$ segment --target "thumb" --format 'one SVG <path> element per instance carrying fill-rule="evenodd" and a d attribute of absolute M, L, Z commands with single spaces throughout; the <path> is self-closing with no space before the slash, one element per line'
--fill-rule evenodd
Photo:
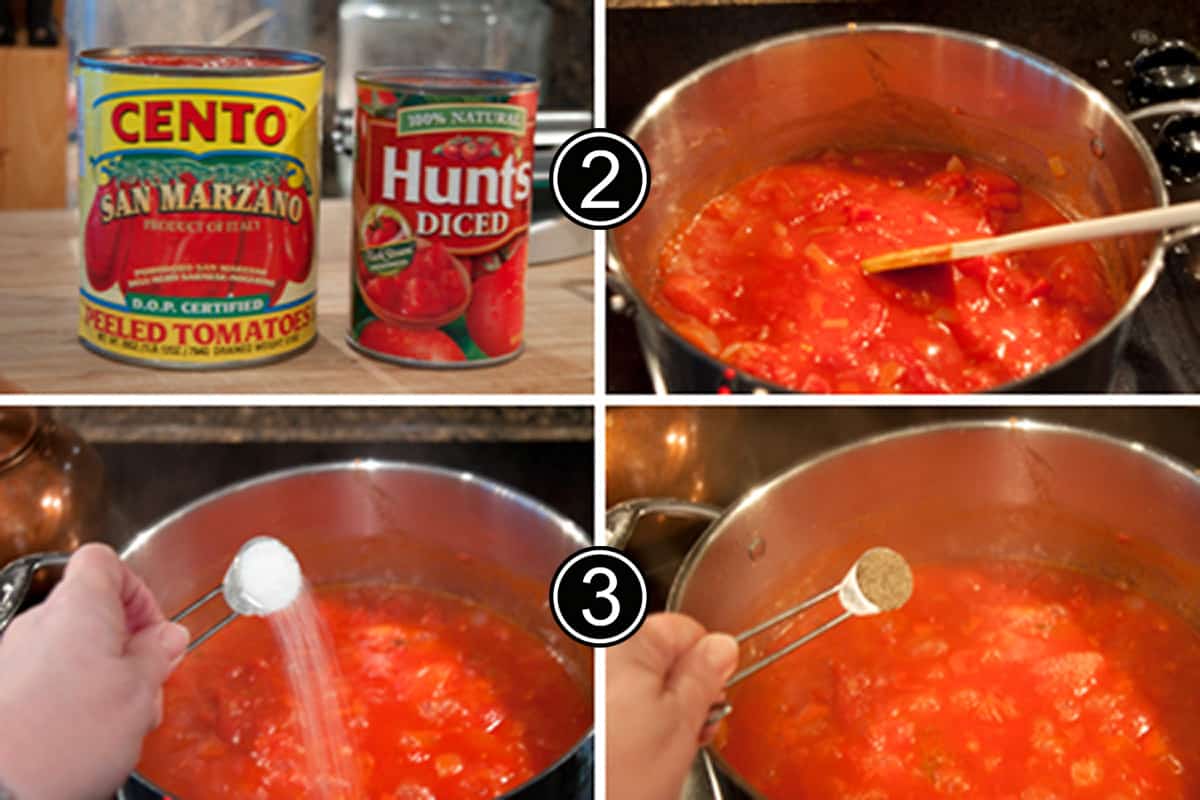
<path fill-rule="evenodd" d="M 184 626 L 166 621 L 145 628 L 131 638 L 126 649 L 126 656 L 134 662 L 145 677 L 157 686 L 162 684 L 169 675 L 177 660 L 185 650 L 191 636 Z"/>
<path fill-rule="evenodd" d="M 737 666 L 739 655 L 739 646 L 736 640 L 727 634 L 714 633 L 705 635 L 690 648 L 677 662 L 668 679 L 667 692 L 677 700 L 677 706 L 686 717 L 689 727 L 694 727 L 698 736 L 707 715 L 709 707 L 722 696 L 724 683 Z"/>

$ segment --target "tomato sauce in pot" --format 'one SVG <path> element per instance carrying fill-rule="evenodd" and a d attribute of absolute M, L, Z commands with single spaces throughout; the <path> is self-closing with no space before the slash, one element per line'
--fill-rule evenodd
<path fill-rule="evenodd" d="M 952 154 L 909 151 L 874 151 L 851 153 L 831 152 L 820 158 L 772 167 L 743 181 L 712 200 L 664 246 L 648 299 L 655 311 L 686 339 L 718 360 L 779 386 L 807 392 L 967 392 L 987 389 L 1029 376 L 1059 361 L 1094 335 L 1116 312 L 1122 299 L 1108 284 L 1097 252 L 1088 244 L 1075 244 L 868 276 L 859 268 L 861 259 L 900 249 L 1000 234 L 1068 221 L 1047 199 L 989 166 Z"/>
<path fill-rule="evenodd" d="M 537 776 L 573 748 L 592 725 L 590 694 L 545 644 L 511 621 L 476 604 L 452 596 L 395 584 L 328 584 L 315 589 L 315 601 L 332 638 L 340 679 L 341 709 L 368 798 L 384 800 L 495 798 Z M 240 618 L 186 657 L 166 684 L 164 722 L 145 742 L 139 773 L 176 797 L 191 800 L 216 797 L 292 800 L 312 795 L 296 713 L 280 654 L 268 624 L 260 618 Z"/>
<path fill-rule="evenodd" d="M 1200 635 L 1181 619 L 1129 589 L 1072 571 L 1032 563 L 999 561 L 925 565 L 914 568 L 915 592 L 905 608 L 877 617 L 852 620 L 730 692 L 733 709 L 717 745 L 730 764 L 769 799 L 915 800 L 946 796 L 1014 800 L 1136 800 L 1183 800 L 1200 796 L 1200 697 L 1194 686 L 1200 670 Z M 784 641 L 763 644 L 771 650 Z"/>

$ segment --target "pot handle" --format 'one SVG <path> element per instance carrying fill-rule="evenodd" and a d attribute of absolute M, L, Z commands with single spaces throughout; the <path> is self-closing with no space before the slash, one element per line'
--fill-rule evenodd
<path fill-rule="evenodd" d="M 1131 112 L 1126 115 L 1129 120 L 1136 122 L 1142 121 L 1153 117 L 1179 113 L 1200 113 L 1200 100 L 1175 100 L 1146 106 Z"/>
<path fill-rule="evenodd" d="M 1166 247 L 1171 248 L 1191 238 L 1200 237 L 1200 224 L 1179 229 L 1165 234 L 1163 240 Z"/>
<path fill-rule="evenodd" d="M 641 519 L 648 514 L 661 514 L 680 517 L 697 517 L 711 522 L 721 516 L 723 510 L 717 507 L 673 498 L 654 497 L 628 500 L 613 506 L 606 512 L 606 528 L 608 545 L 615 548 L 624 549 Z"/>
<path fill-rule="evenodd" d="M 613 312 L 626 317 L 633 317 L 636 312 L 633 290 L 625 279 L 614 267 L 610 260 L 606 269 L 606 282 L 611 294 L 609 298 L 609 307 Z"/>
<path fill-rule="evenodd" d="M 0 635 L 2 635 L 15 616 L 26 596 L 35 575 L 42 568 L 56 566 L 65 566 L 71 555 L 65 552 L 51 552 L 30 555 L 19 558 L 11 562 L 0 571 Z"/>
<path fill-rule="evenodd" d="M 1176 100 L 1150 105 L 1134 111 L 1127 114 L 1127 118 L 1134 122 L 1140 122 L 1157 117 L 1174 114 L 1187 113 L 1200 114 L 1200 100 Z M 1165 233 L 1164 242 L 1167 247 L 1172 247 L 1192 238 L 1200 236 L 1200 225 L 1193 225 Z"/>

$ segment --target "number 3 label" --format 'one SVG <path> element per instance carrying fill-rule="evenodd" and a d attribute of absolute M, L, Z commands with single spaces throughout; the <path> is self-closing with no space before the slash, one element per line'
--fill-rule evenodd
<path fill-rule="evenodd" d="M 597 576 L 603 576 L 607 581 L 607 586 L 596 593 L 596 599 L 606 601 L 610 609 L 609 614 L 602 618 L 598 618 L 593 615 L 591 609 L 587 608 L 583 610 L 583 616 L 590 624 L 601 627 L 612 624 L 620 614 L 620 603 L 613 593 L 617 586 L 618 580 L 612 570 L 605 567 L 594 567 L 585 574 L 583 582 L 590 585 Z"/>
<path fill-rule="evenodd" d="M 556 571 L 550 590 L 551 607 L 555 620 L 565 633 L 576 641 L 595 647 L 607 647 L 625 640 L 640 627 L 646 616 L 648 594 L 645 580 L 637 566 L 622 551 L 609 547 L 590 547 L 573 554 Z"/>

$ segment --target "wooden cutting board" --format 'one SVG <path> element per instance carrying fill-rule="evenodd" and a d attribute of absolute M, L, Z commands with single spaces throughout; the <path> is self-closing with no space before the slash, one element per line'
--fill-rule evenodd
<path fill-rule="evenodd" d="M 175 371 L 128 365 L 86 351 L 77 340 L 78 300 L 78 223 L 75 211 L 0 212 L 0 388 L 37 393 L 171 393 L 208 394 L 317 393 L 526 394 L 589 393 L 593 392 L 593 272 L 591 255 L 528 269 L 526 351 L 506 365 L 460 370 L 410 369 L 360 355 L 344 342 L 349 313 L 348 235 L 350 212 L 348 200 L 324 200 L 322 205 L 318 260 L 318 341 L 309 350 L 267 366 L 211 371 Z"/>

